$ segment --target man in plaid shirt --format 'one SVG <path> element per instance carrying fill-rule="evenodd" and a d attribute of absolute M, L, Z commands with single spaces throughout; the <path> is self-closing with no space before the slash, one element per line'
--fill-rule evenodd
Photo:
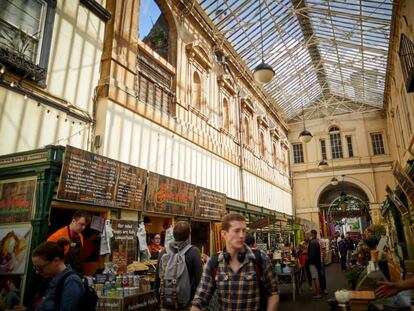
<path fill-rule="evenodd" d="M 210 301 L 215 290 L 217 290 L 218 300 L 220 306 L 220 310 L 247 310 L 252 311 L 257 310 L 261 310 L 260 293 L 260 285 L 256 274 L 255 261 L 255 256 L 253 252 L 244 242 L 246 234 L 246 223 L 245 219 L 241 214 L 231 213 L 225 216 L 222 220 L 221 235 L 225 239 L 226 245 L 225 250 L 218 255 L 218 265 L 216 271 L 214 281 L 212 278 L 212 265 L 208 261 L 204 269 L 201 280 L 192 303 L 192 311 L 203 310 L 207 308 Z M 270 260 L 266 255 L 261 253 L 262 268 L 263 274 L 261 278 L 267 301 L 267 311 L 273 311 L 278 309 L 279 299 L 276 282 L 273 276 Z"/>

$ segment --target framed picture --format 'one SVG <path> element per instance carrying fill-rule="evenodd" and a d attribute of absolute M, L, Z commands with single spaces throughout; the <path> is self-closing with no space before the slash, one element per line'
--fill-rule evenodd
<path fill-rule="evenodd" d="M 25 272 L 29 249 L 30 249 L 31 227 L 29 224 L 24 226 L 0 226 L 0 274 L 24 274 Z"/>

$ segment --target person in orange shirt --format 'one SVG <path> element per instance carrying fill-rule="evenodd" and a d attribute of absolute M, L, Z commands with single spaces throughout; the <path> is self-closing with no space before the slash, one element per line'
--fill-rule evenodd
<path fill-rule="evenodd" d="M 150 253 L 151 254 L 150 259 L 158 259 L 159 254 L 164 248 L 161 244 L 160 246 L 161 241 L 161 237 L 160 234 L 156 234 L 152 240 L 152 242 L 148 247 L 148 249 Z"/>
<path fill-rule="evenodd" d="M 67 239 L 70 243 L 64 247 L 65 263 L 70 264 L 71 268 L 79 273 L 83 274 L 82 261 L 83 237 L 81 233 L 91 221 L 91 216 L 89 212 L 85 211 L 78 210 L 73 216 L 70 224 L 58 230 L 49 237 L 46 241 L 52 242 L 56 242 L 62 239 Z"/>

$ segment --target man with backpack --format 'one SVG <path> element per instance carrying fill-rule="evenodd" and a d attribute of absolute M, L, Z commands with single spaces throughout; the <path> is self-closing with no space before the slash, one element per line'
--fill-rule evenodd
<path fill-rule="evenodd" d="M 279 302 L 279 298 L 276 283 L 273 277 L 271 265 L 269 258 L 264 254 L 258 250 L 254 251 L 244 243 L 246 235 L 246 223 L 245 219 L 241 214 L 231 213 L 223 217 L 221 225 L 221 235 L 224 239 L 226 245 L 224 250 L 216 256 L 212 256 L 208 261 L 204 269 L 203 274 L 192 304 L 192 311 L 203 310 L 207 308 L 212 297 L 215 291 L 218 297 L 219 310 L 233 310 L 246 311 L 265 310 L 270 311 L 277 310 Z"/>
<path fill-rule="evenodd" d="M 91 292 L 80 275 L 72 270 L 70 266 L 66 266 L 64 262 L 64 247 L 70 242 L 63 239 L 56 242 L 44 242 L 37 247 L 33 252 L 32 257 L 33 268 L 47 281 L 38 293 L 32 303 L 27 307 L 21 305 L 14 307 L 14 311 L 24 311 L 28 310 L 43 311 L 61 311 L 96 310 L 97 297 L 95 291 Z"/>
<path fill-rule="evenodd" d="M 193 298 L 201 277 L 202 269 L 202 263 L 199 249 L 189 243 L 190 231 L 190 226 L 188 222 L 184 221 L 178 221 L 173 228 L 173 234 L 175 241 L 168 244 L 167 248 L 161 251 L 156 271 L 155 288 L 159 299 L 161 311 L 176 310 L 189 310 L 191 302 Z"/>

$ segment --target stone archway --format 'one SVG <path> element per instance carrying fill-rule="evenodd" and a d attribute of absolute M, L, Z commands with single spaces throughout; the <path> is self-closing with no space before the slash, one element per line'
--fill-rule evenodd
<path fill-rule="evenodd" d="M 347 180 L 343 179 L 336 185 L 327 184 L 318 194 L 317 203 L 319 214 L 319 218 L 322 231 L 325 236 L 331 236 L 335 230 L 335 222 L 341 219 L 349 219 L 359 219 L 359 230 L 363 230 L 370 221 L 369 209 L 371 192 L 367 194 L 362 187 L 347 178 Z"/>

